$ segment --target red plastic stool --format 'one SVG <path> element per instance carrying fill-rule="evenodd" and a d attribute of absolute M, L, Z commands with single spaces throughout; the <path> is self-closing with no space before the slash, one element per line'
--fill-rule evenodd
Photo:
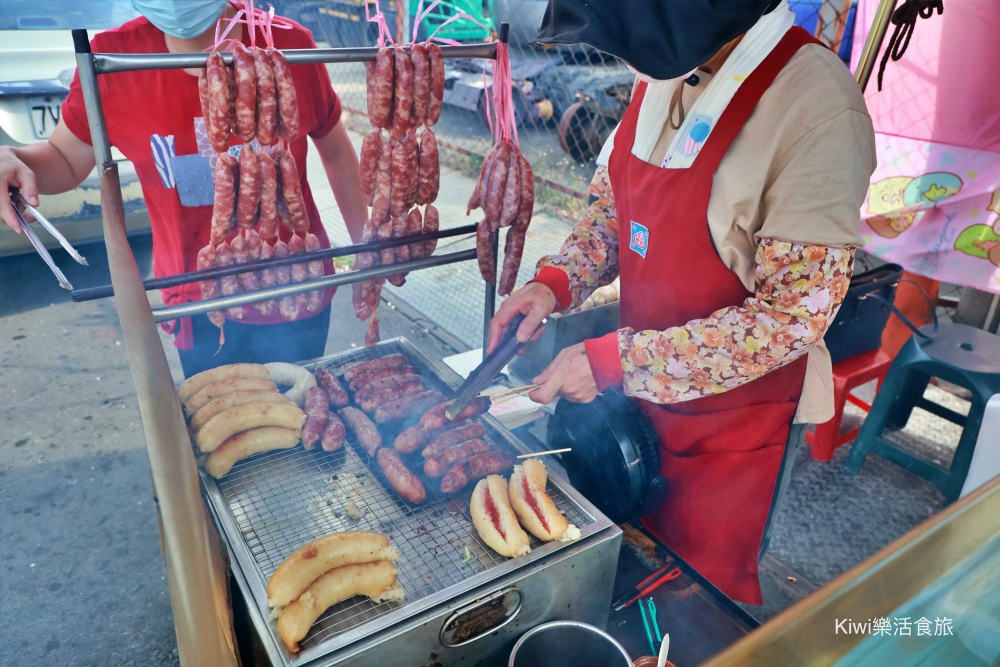
<path fill-rule="evenodd" d="M 876 379 L 880 388 L 893 359 L 881 349 L 842 360 L 833 366 L 835 414 L 831 420 L 816 426 L 815 430 L 806 434 L 806 441 L 811 445 L 811 453 L 814 459 L 825 462 L 831 461 L 836 447 L 855 439 L 860 429 L 856 428 L 844 434 L 839 434 L 846 401 L 868 412 L 871 405 L 852 395 L 851 391 L 855 388 Z"/>

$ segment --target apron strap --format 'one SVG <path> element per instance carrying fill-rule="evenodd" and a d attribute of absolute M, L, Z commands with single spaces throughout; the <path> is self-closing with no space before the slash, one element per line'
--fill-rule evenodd
<path fill-rule="evenodd" d="M 640 81 L 632 98 L 615 133 L 614 148 L 631 154 L 636 134 L 639 113 L 648 84 L 644 81 Z"/>
<path fill-rule="evenodd" d="M 791 27 L 761 64 L 752 72 L 738 90 L 722 114 L 706 143 L 697 156 L 691 167 L 709 175 L 715 174 L 724 156 L 754 110 L 760 99 L 786 64 L 801 47 L 811 43 L 822 44 L 801 27 Z"/>

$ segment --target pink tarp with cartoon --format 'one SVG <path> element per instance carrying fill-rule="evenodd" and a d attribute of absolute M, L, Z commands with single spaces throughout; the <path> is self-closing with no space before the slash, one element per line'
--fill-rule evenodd
<path fill-rule="evenodd" d="M 876 133 L 878 163 L 862 213 L 862 229 L 866 251 L 902 265 L 909 271 L 943 281 L 1000 293 L 1000 73 L 1000 49 L 996 41 L 1000 28 L 1000 3 L 996 0 L 965 0 L 944 3 L 944 14 L 919 20 L 902 60 L 887 64 L 881 93 L 877 89 L 875 69 L 865 95 Z M 855 67 L 877 5 L 877 0 L 859 1 L 854 53 Z"/>

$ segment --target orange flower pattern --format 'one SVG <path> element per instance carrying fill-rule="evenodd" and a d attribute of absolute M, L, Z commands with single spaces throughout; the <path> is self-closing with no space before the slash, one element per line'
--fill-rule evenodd
<path fill-rule="evenodd" d="M 679 402 L 723 392 L 749 382 L 798 358 L 822 338 L 843 300 L 851 277 L 855 249 L 796 244 L 771 238 L 761 239 L 755 255 L 756 293 L 740 305 L 721 309 L 704 318 L 662 331 L 618 330 L 618 347 L 624 374 L 624 393 L 660 404 Z M 542 258 L 537 265 L 559 267 L 569 275 L 574 307 L 587 298 L 594 290 L 613 281 L 618 274 L 618 233 L 613 197 L 606 167 L 599 167 L 591 184 L 592 205 L 568 238 L 559 255 Z"/>

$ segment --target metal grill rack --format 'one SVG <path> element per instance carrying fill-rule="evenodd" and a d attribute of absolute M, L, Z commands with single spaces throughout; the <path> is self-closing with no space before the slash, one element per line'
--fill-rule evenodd
<path fill-rule="evenodd" d="M 468 513 L 473 485 L 453 495 L 414 506 L 400 499 L 383 481 L 375 463 L 350 436 L 339 451 L 306 450 L 301 447 L 260 454 L 240 462 L 219 481 L 202 472 L 203 484 L 235 555 L 250 583 L 255 605 L 267 617 L 266 581 L 286 556 L 309 541 L 333 532 L 364 530 L 385 534 L 402 553 L 398 565 L 398 581 L 406 592 L 405 600 L 378 604 L 362 598 L 353 598 L 328 609 L 301 643 L 303 651 L 289 662 L 304 662 L 380 630 L 389 625 L 533 562 L 567 545 L 558 542 L 545 543 L 533 538 L 529 556 L 506 560 L 481 542 Z M 450 395 L 457 383 L 404 339 L 393 339 L 374 347 L 355 350 L 314 361 L 312 367 L 326 367 L 338 373 L 354 363 L 393 354 L 405 354 L 429 384 Z M 549 494 L 570 522 L 580 527 L 584 539 L 604 526 L 593 509 L 558 477 L 549 481 Z M 491 417 L 480 417 L 488 432 L 483 438 L 495 446 L 519 453 L 526 449 Z M 363 515 L 357 520 L 348 516 L 345 507 L 350 500 Z M 276 638 L 274 622 L 268 624 Z"/>

